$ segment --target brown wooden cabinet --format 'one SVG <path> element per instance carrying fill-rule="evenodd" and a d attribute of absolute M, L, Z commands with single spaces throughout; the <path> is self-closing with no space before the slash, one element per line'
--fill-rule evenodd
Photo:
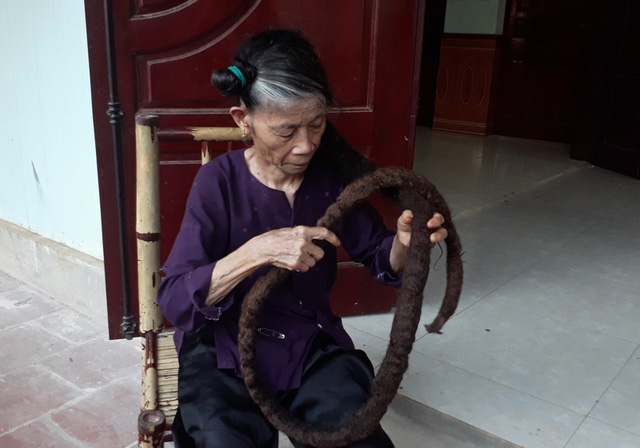
<path fill-rule="evenodd" d="M 500 36 L 486 35 L 469 35 L 445 34 L 442 41 L 434 110 L 433 129 L 479 135 L 488 135 L 493 133 L 497 85 L 497 77 L 499 70 L 502 40 Z"/>

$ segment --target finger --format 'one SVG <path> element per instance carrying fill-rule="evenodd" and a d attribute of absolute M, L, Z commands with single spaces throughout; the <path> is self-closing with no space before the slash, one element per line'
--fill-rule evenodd
<path fill-rule="evenodd" d="M 410 210 L 404 210 L 398 219 L 398 226 L 401 227 L 406 228 L 410 228 L 411 225 L 413 221 L 413 212 Z"/>
<path fill-rule="evenodd" d="M 427 223 L 427 227 L 431 229 L 436 229 L 444 224 L 445 220 L 442 214 L 436 212 L 433 216 Z"/>
<path fill-rule="evenodd" d="M 317 240 L 323 240 L 328 242 L 334 246 L 337 247 L 341 245 L 341 243 L 339 239 L 335 233 L 324 227 L 307 227 L 307 233 L 306 238 L 308 241 Z"/>
<path fill-rule="evenodd" d="M 300 265 L 300 270 L 304 272 L 305 272 L 312 267 L 316 265 L 317 261 L 318 260 L 311 255 L 307 253 L 301 255 L 298 259 L 298 261 Z"/>
<path fill-rule="evenodd" d="M 273 266 L 289 270 L 290 271 L 299 273 L 302 272 L 307 272 L 310 268 L 309 266 L 299 261 L 297 261 L 292 265 L 277 263 L 276 262 Z"/>
<path fill-rule="evenodd" d="M 301 272 L 304 268 L 305 271 L 308 270 L 308 266 L 301 262 L 301 258 L 297 256 L 285 256 L 273 261 L 272 265 L 279 268 L 287 269 L 291 271 Z"/>
<path fill-rule="evenodd" d="M 448 234 L 447 230 L 445 228 L 441 228 L 431 234 L 430 237 L 430 242 L 434 244 L 436 244 L 443 241 L 447 238 Z"/>
<path fill-rule="evenodd" d="M 325 253 L 322 247 L 323 241 L 321 240 L 313 240 L 312 243 L 307 243 L 303 245 L 300 249 L 300 256 L 305 260 L 306 256 L 310 257 L 316 261 L 318 261 L 324 257 Z"/>
<path fill-rule="evenodd" d="M 317 261 L 314 257 L 305 253 L 293 258 L 290 262 L 282 263 L 282 267 L 297 272 L 306 272 L 314 266 L 316 265 Z"/>

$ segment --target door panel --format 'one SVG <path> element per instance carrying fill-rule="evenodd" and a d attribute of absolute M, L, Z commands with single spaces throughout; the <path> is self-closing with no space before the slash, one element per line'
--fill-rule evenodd
<path fill-rule="evenodd" d="M 582 14 L 581 21 L 581 39 L 580 76 L 577 80 L 576 130 L 572 148 L 572 157 L 590 162 L 598 166 L 640 179 L 640 59 L 637 52 L 640 47 L 640 3 L 634 0 L 615 0 L 605 3 L 594 0 L 580 0 Z"/>
<path fill-rule="evenodd" d="M 625 15 L 619 19 L 620 33 L 615 52 L 615 61 L 610 77 L 610 82 L 605 88 L 605 94 L 607 99 L 605 113 L 605 127 L 604 140 L 594 160 L 594 164 L 640 179 L 640 59 L 638 55 L 640 44 L 640 3 L 634 0 L 626 0 L 623 10 Z"/>
<path fill-rule="evenodd" d="M 433 123 L 434 110 L 436 95 L 437 79 L 439 67 L 441 40 L 444 29 L 447 0 L 428 0 L 425 12 L 425 20 L 421 63 L 420 86 L 419 94 L 420 98 L 418 114 L 418 125 L 431 127 Z"/>
<path fill-rule="evenodd" d="M 138 82 L 139 108 L 158 108 L 199 109 L 210 110 L 219 107 L 228 108 L 235 100 L 222 97 L 209 84 L 211 68 L 219 68 L 228 65 L 240 44 L 257 30 L 266 29 L 264 18 L 269 17 L 269 27 L 288 27 L 306 15 L 302 4 L 291 5 L 291 1 L 243 3 L 237 0 L 238 8 L 234 13 L 209 19 L 206 27 L 190 30 L 190 34 L 168 41 L 170 33 L 164 34 L 162 45 L 153 42 L 149 37 L 153 30 L 164 29 L 171 26 L 170 19 L 189 22 L 200 16 L 209 14 L 209 8 L 212 3 L 197 2 L 194 6 L 204 4 L 204 8 L 191 8 L 189 17 L 183 13 L 180 17 L 164 16 L 158 19 L 154 17 L 132 21 L 131 32 L 134 40 L 135 70 L 139 78 Z M 338 10 L 350 27 L 340 27 L 328 33 L 326 27 L 337 12 L 331 7 L 318 7 L 313 21 L 307 23 L 303 31 L 318 47 L 328 70 L 329 81 L 339 100 L 340 108 L 355 107 L 367 107 L 370 76 L 372 7 L 371 2 L 361 1 L 345 2 Z M 327 2 L 327 6 L 336 6 L 336 2 Z M 138 42 L 137 35 L 146 36 Z"/>
<path fill-rule="evenodd" d="M 131 2 L 113 2 L 113 29 L 119 97 L 123 118 L 121 126 L 127 226 L 130 235 L 134 234 L 135 154 L 134 117 L 137 112 L 151 112 L 160 116 L 160 127 L 195 126 L 234 126 L 227 110 L 236 100 L 223 97 L 210 84 L 211 70 L 228 66 L 239 45 L 256 32 L 275 27 L 299 28 L 316 46 L 324 63 L 337 103 L 328 117 L 353 146 L 379 164 L 412 167 L 424 0 L 398 2 L 393 0 L 313 0 L 302 2 L 295 0 L 136 0 Z M 109 121 L 104 115 L 109 98 L 106 48 L 103 7 L 96 2 L 85 0 L 91 67 L 96 141 L 101 197 L 110 337 L 120 337 L 123 287 L 118 238 L 112 138 Z M 199 163 L 200 145 L 162 143 L 161 148 L 161 169 L 162 261 L 166 258 L 179 227 L 186 197 Z M 335 300 L 342 302 L 341 314 L 361 312 L 364 297 L 372 304 L 368 312 L 388 310 L 394 301 L 389 291 L 367 285 L 357 291 L 335 292 Z M 131 237 L 127 244 L 132 282 L 130 289 L 136 311 L 135 241 Z M 213 149 L 214 156 L 229 149 L 223 145 Z"/>
<path fill-rule="evenodd" d="M 576 0 L 512 0 L 508 3 L 507 16 L 504 31 L 505 43 L 500 78 L 499 100 L 496 117 L 496 134 L 538 139 L 569 142 L 571 137 L 572 109 L 574 98 L 574 80 L 577 75 L 578 35 L 579 29 L 576 17 L 580 13 Z"/>

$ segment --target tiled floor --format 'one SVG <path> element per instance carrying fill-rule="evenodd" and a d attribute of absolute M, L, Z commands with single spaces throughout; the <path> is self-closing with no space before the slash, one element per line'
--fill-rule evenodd
<path fill-rule="evenodd" d="M 526 448 L 640 448 L 640 233 L 640 182 L 569 159 L 565 145 L 493 136 L 478 138 L 433 132 L 420 127 L 415 169 L 429 177 L 447 198 L 464 246 L 465 286 L 457 314 L 446 324 L 443 335 L 428 335 L 421 325 L 401 391 L 403 397 L 383 420 L 399 448 L 425 446 L 420 412 L 433 421 L 441 413 Z M 134 447 L 140 376 L 138 341 L 107 341 L 105 322 L 95 322 L 0 272 L 0 448 L 43 447 Z M 349 317 L 345 322 L 355 340 L 378 363 L 384 356 L 392 315 Z M 435 315 L 444 286 L 443 262 L 433 253 L 434 265 L 426 291 L 422 320 L 426 323 Z M 428 446 L 481 446 L 471 438 L 464 442 Z M 460 425 L 451 425 L 446 431 L 455 431 Z"/>
<path fill-rule="evenodd" d="M 140 389 L 140 358 L 139 341 L 108 341 L 106 323 L 93 320 L 61 304 L 0 272 L 0 448 L 39 447 L 46 448 L 104 447 L 109 448 L 129 446 L 137 440 L 136 427 Z"/>
<path fill-rule="evenodd" d="M 428 335 L 421 327 L 402 389 L 403 395 L 509 441 L 528 448 L 640 447 L 640 212 L 640 182 L 568 159 L 568 148 L 563 145 L 493 136 L 484 139 L 432 132 L 421 127 L 415 167 L 437 185 L 451 206 L 464 249 L 465 286 L 456 316 L 445 326 L 443 335 Z M 363 345 L 385 347 L 391 316 L 381 315 L 345 319 Z M 426 287 L 423 322 L 434 317 L 443 292 L 444 270 L 441 262 Z M 382 354 L 376 349 L 371 355 L 379 361 Z"/>

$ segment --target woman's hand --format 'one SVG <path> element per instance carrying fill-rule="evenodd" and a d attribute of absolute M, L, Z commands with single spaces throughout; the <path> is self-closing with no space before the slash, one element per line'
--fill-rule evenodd
<path fill-rule="evenodd" d="M 398 219 L 397 226 L 397 235 L 400 243 L 408 248 L 411 238 L 411 227 L 413 220 L 413 214 L 411 210 L 405 210 Z M 427 222 L 427 228 L 434 230 L 434 231 L 430 236 L 430 241 L 432 245 L 434 245 L 444 240 L 449 235 L 446 229 L 441 227 L 444 223 L 444 217 L 439 213 L 434 213 L 433 217 Z"/>
<path fill-rule="evenodd" d="M 306 272 L 324 257 L 324 250 L 313 242 L 313 240 L 324 240 L 337 247 L 341 244 L 337 236 L 331 231 L 323 227 L 298 226 L 293 228 L 283 228 L 267 232 L 251 240 L 253 250 L 262 257 L 264 257 L 263 263 L 299 272 Z"/>
<path fill-rule="evenodd" d="M 394 239 L 390 255 L 390 262 L 392 269 L 396 272 L 400 272 L 405 266 L 406 253 L 411 240 L 411 227 L 413 220 L 413 214 L 411 210 L 405 210 L 398 219 L 397 224 L 397 232 Z M 433 217 L 427 222 L 427 227 L 435 231 L 430 236 L 430 243 L 434 245 L 446 239 L 448 233 L 446 229 L 441 226 L 444 224 L 444 217 L 439 213 L 434 213 Z"/>
<path fill-rule="evenodd" d="M 253 238 L 233 252 L 217 261 L 212 273 L 210 287 L 205 303 L 208 306 L 218 303 L 236 286 L 260 267 L 266 265 L 271 265 L 299 272 L 306 272 L 324 257 L 324 250 L 315 244 L 312 240 L 324 240 L 337 247 L 340 243 L 338 237 L 328 229 L 321 227 L 298 226 L 293 228 L 286 228 L 269 231 Z"/>

